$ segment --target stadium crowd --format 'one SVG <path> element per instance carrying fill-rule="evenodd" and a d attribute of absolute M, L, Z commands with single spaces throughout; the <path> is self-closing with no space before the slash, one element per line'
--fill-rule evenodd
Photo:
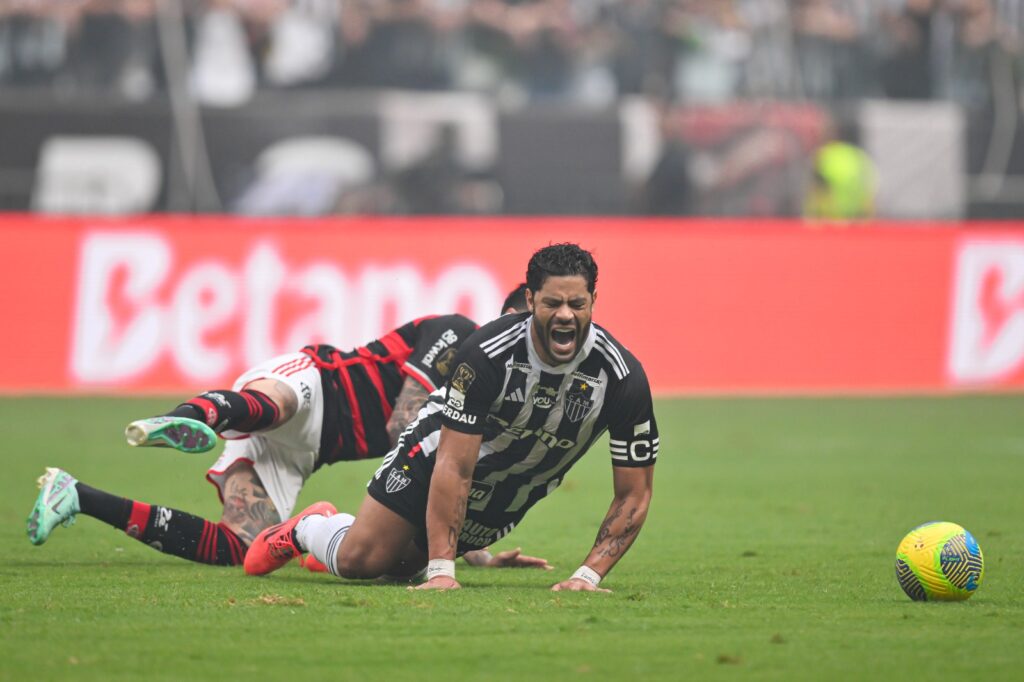
<path fill-rule="evenodd" d="M 829 101 L 867 96 L 922 99 L 947 98 L 971 107 L 991 96 L 990 75 L 997 64 L 1023 65 L 1024 0 L 566 0 L 182 0 L 176 4 L 146 0 L 3 0 L 0 4 L 0 87 L 44 87 L 67 91 L 100 91 L 134 100 L 145 99 L 163 88 L 171 24 L 183 30 L 194 86 L 213 83 L 224 105 L 239 103 L 258 89 L 295 87 L 449 89 L 487 92 L 512 102 L 554 98 L 601 106 L 625 94 L 656 94 L 684 102 L 717 102 L 739 97 L 811 98 Z"/>

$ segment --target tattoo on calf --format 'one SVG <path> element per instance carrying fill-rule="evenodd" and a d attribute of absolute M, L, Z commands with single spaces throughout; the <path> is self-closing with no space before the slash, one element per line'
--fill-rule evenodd
<path fill-rule="evenodd" d="M 271 525 L 280 521 L 279 514 L 256 473 L 249 471 L 247 477 L 243 471 L 229 477 L 224 484 L 224 519 L 246 543 L 251 543 L 258 533 Z"/>

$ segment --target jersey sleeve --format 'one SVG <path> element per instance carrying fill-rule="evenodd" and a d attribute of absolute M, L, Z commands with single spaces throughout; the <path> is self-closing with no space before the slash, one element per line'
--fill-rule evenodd
<path fill-rule="evenodd" d="M 619 385 L 610 408 L 612 412 L 609 416 L 609 432 L 611 456 L 613 466 L 630 467 L 649 467 L 655 464 L 659 449 L 659 436 L 648 379 L 641 366 L 637 362 L 629 373 Z"/>
<path fill-rule="evenodd" d="M 502 376 L 483 350 L 471 342 L 460 349 L 454 360 L 455 366 L 447 380 L 443 406 L 441 412 L 443 425 L 456 431 L 469 434 L 480 434 L 484 432 L 490 406 L 498 396 L 502 387 Z"/>
<path fill-rule="evenodd" d="M 454 366 L 455 355 L 462 342 L 476 330 L 477 326 L 474 322 L 462 315 L 445 315 L 423 320 L 417 326 L 417 337 L 411 353 L 406 360 L 402 370 L 432 392 L 444 384 Z"/>

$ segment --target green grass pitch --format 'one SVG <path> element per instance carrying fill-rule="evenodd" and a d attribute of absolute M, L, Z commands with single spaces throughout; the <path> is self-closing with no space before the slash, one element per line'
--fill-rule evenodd
<path fill-rule="evenodd" d="M 456 593 L 418 594 L 399 587 L 339 581 L 290 566 L 267 578 L 246 578 L 240 568 L 211 568 L 164 556 L 89 517 L 56 532 L 42 548 L 27 543 L 24 521 L 36 494 L 34 481 L 46 465 L 60 466 L 98 488 L 215 517 L 220 511 L 213 488 L 202 477 L 212 457 L 127 447 L 120 434 L 129 419 L 160 412 L 169 400 L 4 398 L 0 402 L 4 475 L 0 504 L 0 680 L 187 680 L 226 679 L 437 680 L 920 679 L 1018 679 L 1024 664 L 1024 519 L 1024 395 L 914 399 L 687 399 L 658 401 L 662 446 L 650 516 L 635 546 L 604 583 L 613 595 L 554 594 L 547 588 L 579 566 L 611 499 L 608 446 L 598 445 L 502 545 L 547 557 L 558 567 L 554 573 L 458 568 L 465 589 Z M 986 556 L 986 575 L 979 593 L 966 603 L 914 603 L 905 597 L 893 577 L 896 544 L 911 527 L 930 520 L 952 520 L 974 532 Z M 353 511 L 375 463 L 338 464 L 316 474 L 300 499 L 300 507 L 322 497 Z"/>

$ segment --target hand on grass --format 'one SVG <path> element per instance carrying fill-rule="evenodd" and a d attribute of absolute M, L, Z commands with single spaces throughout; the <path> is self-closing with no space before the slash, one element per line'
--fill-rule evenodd
<path fill-rule="evenodd" d="M 545 570 L 552 570 L 554 567 L 545 559 L 522 554 L 521 548 L 517 548 L 513 550 L 507 550 L 500 552 L 489 559 L 485 566 L 496 568 L 537 568 Z"/>
<path fill-rule="evenodd" d="M 426 590 L 450 590 L 461 589 L 461 585 L 453 578 L 445 575 L 440 575 L 434 577 L 427 581 L 415 587 L 410 587 L 407 589 Z"/>
<path fill-rule="evenodd" d="M 585 580 L 578 578 L 570 578 L 555 585 L 550 589 L 553 591 L 583 591 L 605 593 L 612 593 L 609 589 L 597 587 L 593 585 Z"/>

